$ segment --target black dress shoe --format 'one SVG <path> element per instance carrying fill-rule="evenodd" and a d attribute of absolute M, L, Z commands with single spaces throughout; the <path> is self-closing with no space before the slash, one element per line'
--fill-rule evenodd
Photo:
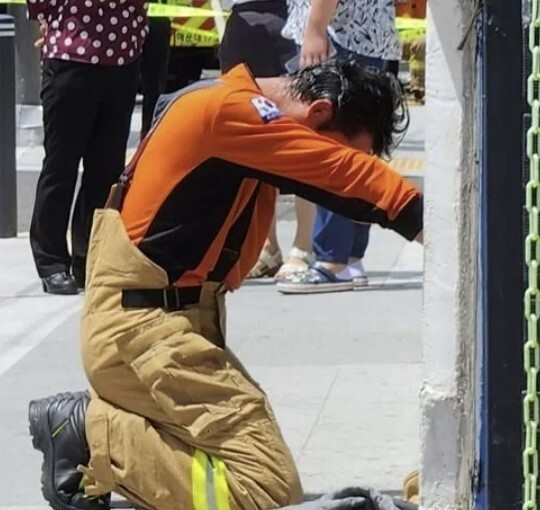
<path fill-rule="evenodd" d="M 85 435 L 85 415 L 89 400 L 88 393 L 65 393 L 43 399 L 30 402 L 29 407 L 29 426 L 34 448 L 43 453 L 43 460 L 41 481 L 43 496 L 54 510 L 108 510 L 110 506 L 110 494 L 97 498 L 87 497 L 80 486 L 82 475 L 77 469 L 77 465 L 88 465 L 90 454 Z"/>
<path fill-rule="evenodd" d="M 42 278 L 43 290 L 47 293 L 61 295 L 72 295 L 78 293 L 78 286 L 74 277 L 68 273 L 64 271 Z"/>

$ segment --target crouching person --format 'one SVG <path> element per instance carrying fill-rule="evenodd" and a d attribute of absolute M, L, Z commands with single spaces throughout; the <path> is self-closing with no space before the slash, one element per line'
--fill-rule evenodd
<path fill-rule="evenodd" d="M 246 66 L 240 65 L 216 80 L 201 82 L 174 95 L 113 190 L 106 208 L 96 212 L 89 252 L 88 275 L 82 322 L 82 354 L 91 394 L 64 394 L 30 403 L 30 424 L 34 445 L 44 453 L 43 478 L 44 496 L 56 510 L 107 510 L 111 490 L 140 506 L 152 510 L 200 510 L 273 509 L 301 503 L 303 495 L 297 470 L 265 394 L 225 344 L 225 294 L 238 288 L 256 261 L 273 218 L 277 190 L 284 185 L 296 194 L 360 222 L 379 223 L 412 241 L 422 235 L 422 195 L 376 156 L 387 153 L 409 124 L 401 87 L 393 77 L 355 62 L 328 62 L 285 77 L 254 79 Z M 324 498 L 317 508 L 372 508 L 358 505 L 366 499 L 355 491 Z"/>

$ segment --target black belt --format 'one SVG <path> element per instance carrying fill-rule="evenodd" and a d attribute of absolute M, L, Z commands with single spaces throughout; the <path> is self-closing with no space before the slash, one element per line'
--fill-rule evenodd
<path fill-rule="evenodd" d="M 162 308 L 168 311 L 176 311 L 184 309 L 186 305 L 199 304 L 202 287 L 197 285 L 196 287 L 169 287 L 161 289 L 126 289 L 122 291 L 122 307 L 127 309 L 134 308 Z"/>

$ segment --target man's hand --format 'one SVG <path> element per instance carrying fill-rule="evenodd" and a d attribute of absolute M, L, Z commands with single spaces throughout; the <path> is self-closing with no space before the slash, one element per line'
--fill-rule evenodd
<path fill-rule="evenodd" d="M 321 31 L 315 30 L 306 31 L 302 44 L 300 58 L 300 67 L 306 67 L 319 64 L 323 62 L 329 58 L 330 50 L 330 42 L 326 30 Z"/>
<path fill-rule="evenodd" d="M 40 25 L 39 30 L 40 36 L 34 43 L 34 47 L 38 48 L 42 48 L 45 43 L 45 38 L 47 34 L 48 29 L 48 25 L 46 21 L 44 19 L 40 19 L 39 21 Z"/>

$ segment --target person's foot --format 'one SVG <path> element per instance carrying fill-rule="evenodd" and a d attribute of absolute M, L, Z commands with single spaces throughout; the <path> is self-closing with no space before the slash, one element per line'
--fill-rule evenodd
<path fill-rule="evenodd" d="M 277 290 L 284 294 L 305 294 L 320 293 L 349 291 L 354 289 L 354 285 L 352 279 L 343 279 L 337 278 L 333 272 L 327 269 L 317 262 L 309 266 L 306 270 L 292 274 L 288 278 L 278 281 L 276 285 Z"/>
<path fill-rule="evenodd" d="M 293 274 L 282 280 L 278 281 L 276 287 L 279 292 L 286 294 L 304 294 L 337 292 L 358 290 L 369 284 L 362 264 L 360 260 L 348 265 L 319 262 L 310 265 L 307 269 Z"/>
<path fill-rule="evenodd" d="M 354 288 L 356 289 L 367 286 L 369 282 L 363 263 L 361 259 L 351 259 L 347 266 L 343 267 L 340 271 L 335 272 L 336 276 L 341 279 L 351 279 L 354 284 Z"/>
<path fill-rule="evenodd" d="M 81 487 L 82 474 L 76 469 L 80 465 L 88 465 L 90 455 L 85 433 L 85 414 L 89 399 L 88 393 L 78 393 L 65 393 L 43 399 L 31 401 L 29 405 L 29 428 L 34 448 L 43 453 L 42 475 L 41 479 L 43 496 L 54 510 L 109 510 L 110 497 L 88 498 Z"/>
<path fill-rule="evenodd" d="M 279 270 L 283 262 L 281 251 L 278 249 L 272 252 L 265 247 L 262 251 L 256 264 L 248 274 L 247 279 L 254 279 L 268 277 L 273 277 Z"/>
<path fill-rule="evenodd" d="M 74 277 L 66 271 L 62 271 L 42 278 L 43 291 L 47 293 L 59 295 L 73 295 L 78 293 L 78 286 Z"/>
<path fill-rule="evenodd" d="M 276 282 L 284 281 L 294 274 L 307 270 L 308 265 L 316 261 L 313 253 L 298 248 L 293 246 L 288 255 L 286 262 L 280 267 L 278 272 L 275 274 L 274 278 Z"/>

